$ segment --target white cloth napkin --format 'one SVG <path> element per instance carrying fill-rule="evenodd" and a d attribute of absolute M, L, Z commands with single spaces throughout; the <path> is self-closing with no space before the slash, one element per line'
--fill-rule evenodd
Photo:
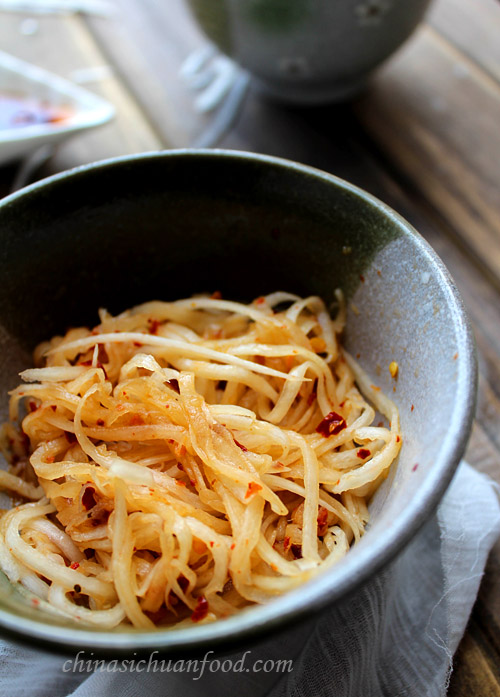
<path fill-rule="evenodd" d="M 90 655 L 79 656 L 81 663 L 21 647 L 0 640 L 0 694 L 21 697 L 27 693 L 32 697 L 110 697 L 116 695 L 123 697 L 202 697 L 261 697 L 441 697 L 446 694 L 453 656 L 464 630 L 475 599 L 489 552 L 500 532 L 500 509 L 493 482 L 463 462 L 436 513 L 394 563 L 351 598 L 344 606 L 324 613 L 320 618 L 243 652 L 221 659 L 236 670 L 218 670 L 217 655 L 208 655 L 203 671 L 188 671 L 185 665 L 174 661 L 161 664 L 161 656 L 155 656 L 157 669 L 146 672 L 144 665 L 122 672 L 124 666 L 118 662 L 103 664 L 92 672 L 80 672 Z M 283 670 L 269 661 L 290 661 Z"/>

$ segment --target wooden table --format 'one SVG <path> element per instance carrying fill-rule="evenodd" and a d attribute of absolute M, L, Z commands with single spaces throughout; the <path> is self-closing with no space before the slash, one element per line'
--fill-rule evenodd
<path fill-rule="evenodd" d="M 470 463 L 500 481 L 500 4 L 495 0 L 436 0 L 425 24 L 375 78 L 369 91 L 349 105 L 310 109 L 286 108 L 266 103 L 251 90 L 238 121 L 220 146 L 280 155 L 325 169 L 364 187 L 400 211 L 424 235 L 448 266 L 462 293 L 474 325 L 479 352 L 480 377 L 477 416 L 467 456 Z M 118 112 L 114 122 L 62 145 L 37 177 L 79 164 L 120 154 L 191 145 L 206 122 L 193 108 L 193 97 L 177 74 L 184 57 L 203 42 L 181 0 L 115 0 L 118 11 L 111 19 L 88 16 L 38 16 L 35 34 L 22 34 L 24 15 L 0 12 L 0 47 L 70 78 L 81 68 L 109 66 L 90 87 L 113 102 Z M 500 543 L 492 553 L 469 626 L 457 655 L 449 692 L 452 697 L 500 696 Z M 0 196 L 8 192 L 17 167 L 0 168 Z"/>

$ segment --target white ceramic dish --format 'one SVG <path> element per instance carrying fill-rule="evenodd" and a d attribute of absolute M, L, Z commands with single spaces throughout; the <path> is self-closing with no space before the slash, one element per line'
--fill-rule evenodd
<path fill-rule="evenodd" d="M 68 116 L 62 120 L 48 123 L 37 123 L 16 128 L 0 129 L 0 165 L 26 156 L 32 151 L 44 145 L 55 144 L 72 135 L 108 122 L 114 116 L 114 107 L 103 99 L 61 77 L 39 67 L 21 60 L 0 50 L 0 94 L 5 93 L 32 97 L 46 101 L 56 109 L 63 109 L 68 112 Z"/>

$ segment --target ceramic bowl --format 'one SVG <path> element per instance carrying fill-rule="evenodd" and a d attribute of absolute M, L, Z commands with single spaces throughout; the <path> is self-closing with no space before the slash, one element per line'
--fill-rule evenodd
<path fill-rule="evenodd" d="M 429 4 L 430 0 L 325 0 L 188 0 L 194 16 L 205 33 L 219 48 L 252 75 L 256 84 L 265 92 L 282 101 L 303 104 L 314 104 L 344 100 L 363 90 L 374 70 L 397 49 L 413 32 L 421 20 Z"/>
<path fill-rule="evenodd" d="M 0 202 L 0 369 L 3 416 L 7 405 L 7 390 L 18 384 L 18 371 L 30 365 L 30 351 L 40 341 L 73 326 L 95 322 L 98 306 L 117 312 L 148 299 L 177 299 L 198 292 L 220 290 L 224 297 L 247 300 L 280 288 L 300 294 L 320 294 L 329 304 L 337 287 L 343 288 L 349 305 L 345 344 L 382 389 L 392 396 L 399 406 L 404 442 L 398 461 L 371 503 L 371 523 L 366 534 L 334 568 L 266 605 L 252 607 L 228 619 L 187 629 L 146 631 L 124 628 L 108 631 L 86 628 L 45 615 L 29 606 L 3 576 L 0 585 L 0 624 L 2 631 L 44 646 L 71 651 L 86 649 L 110 655 L 135 651 L 192 652 L 238 645 L 295 626 L 326 606 L 334 609 L 394 559 L 432 513 L 443 494 L 464 451 L 472 421 L 476 382 L 476 365 L 472 335 L 459 294 L 442 262 L 421 236 L 392 209 L 360 189 L 329 174 L 285 160 L 239 152 L 186 150 L 140 155 L 93 164 L 43 180 Z M 391 378 L 388 367 L 391 360 L 400 364 L 397 383 Z"/>

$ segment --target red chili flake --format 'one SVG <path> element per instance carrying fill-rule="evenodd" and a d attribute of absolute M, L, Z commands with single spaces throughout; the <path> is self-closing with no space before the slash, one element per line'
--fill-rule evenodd
<path fill-rule="evenodd" d="M 165 406 L 166 409 L 169 409 L 170 407 L 169 403 L 168 405 L 167 403 Z"/>
<path fill-rule="evenodd" d="M 362 448 L 357 451 L 357 456 L 361 459 L 365 459 L 371 455 L 371 453 L 368 449 L 364 449 Z"/>
<path fill-rule="evenodd" d="M 142 425 L 145 423 L 143 417 L 139 414 L 133 414 L 131 418 L 130 417 L 129 425 L 132 426 L 138 425 Z"/>
<path fill-rule="evenodd" d="M 234 550 L 235 546 L 236 546 L 235 543 L 232 543 L 230 547 L 231 550 Z"/>
<path fill-rule="evenodd" d="M 249 482 L 247 490 L 245 494 L 245 499 L 249 498 L 252 495 L 258 492 L 258 491 L 262 489 L 262 486 L 255 482 Z"/>
<path fill-rule="evenodd" d="M 98 418 L 96 423 L 98 426 L 103 427 L 105 424 L 104 420 L 100 418 Z"/>
<path fill-rule="evenodd" d="M 244 452 L 248 452 L 248 448 L 247 448 L 242 444 L 235 439 L 234 440 L 235 444 Z"/>
<path fill-rule="evenodd" d="M 192 487 L 195 487 L 196 483 L 197 482 L 193 479 L 191 479 L 189 480 Z"/>
<path fill-rule="evenodd" d="M 213 548 L 214 544 L 214 541 L 210 541 L 209 543 L 211 548 Z"/>
<path fill-rule="evenodd" d="M 38 598 L 32 598 L 31 601 L 32 605 L 36 607 L 37 606 L 38 606 L 40 602 Z"/>
<path fill-rule="evenodd" d="M 364 276 L 360 274 L 359 277 L 362 283 L 366 282 L 365 281 L 365 280 Z"/>
<path fill-rule="evenodd" d="M 319 423 L 315 431 L 326 438 L 332 435 L 336 435 L 346 428 L 347 424 L 344 418 L 336 412 L 332 411 Z"/>
<path fill-rule="evenodd" d="M 53 463 L 55 458 L 53 457 L 55 456 L 50 455 L 48 457 L 47 455 L 46 462 L 49 463 Z"/>
<path fill-rule="evenodd" d="M 328 512 L 326 508 L 322 506 L 319 506 L 318 511 L 317 519 L 318 535 L 322 536 L 327 533 L 328 523 Z"/>
<path fill-rule="evenodd" d="M 78 569 L 80 565 L 78 562 L 74 562 L 70 564 L 70 568 L 74 570 Z"/>
<path fill-rule="evenodd" d="M 211 296 L 212 299 L 220 299 L 222 298 L 222 294 L 221 292 L 217 290 L 218 291 L 214 291 Z"/>
<path fill-rule="evenodd" d="M 179 463 L 177 463 L 177 468 L 182 471 L 184 471 L 184 467 L 183 467 L 182 463 L 177 462 Z"/>
<path fill-rule="evenodd" d="M 176 379 L 171 379 L 167 381 L 166 382 L 166 383 L 169 387 L 175 391 L 175 392 L 180 393 L 178 380 Z"/>
<path fill-rule="evenodd" d="M 92 508 L 96 505 L 96 501 L 94 497 L 95 491 L 94 487 L 88 486 L 83 493 L 81 501 L 83 506 L 86 510 L 90 510 Z"/>
<path fill-rule="evenodd" d="M 266 302 L 265 297 L 261 296 L 255 300 L 256 305 L 257 304 L 262 304 Z"/>
<path fill-rule="evenodd" d="M 384 427 L 384 423 L 381 421 L 379 422 L 378 422 L 377 426 L 380 427 Z"/>
<path fill-rule="evenodd" d="M 411 408 L 411 412 L 415 411 L 414 410 L 414 406 L 412 403 Z"/>
<path fill-rule="evenodd" d="M 301 545 L 297 544 L 292 544 L 290 548 L 291 552 L 295 559 L 303 558 L 302 557 L 302 550 Z"/>
<path fill-rule="evenodd" d="M 291 540 L 289 536 L 286 536 L 283 541 L 284 550 L 287 551 L 290 549 L 291 544 Z"/>
<path fill-rule="evenodd" d="M 75 434 L 74 433 L 65 431 L 64 434 L 65 437 L 69 444 L 70 443 L 75 443 L 77 440 L 77 438 Z"/>
<path fill-rule="evenodd" d="M 156 319 L 152 318 L 148 318 L 149 329 L 149 333 L 155 335 L 157 334 L 159 326 L 160 326 L 160 321 Z"/>
<path fill-rule="evenodd" d="M 419 466 L 417 462 L 412 468 L 412 471 L 414 472 L 419 468 L 417 467 Z"/>
<path fill-rule="evenodd" d="M 455 353 L 453 356 L 453 360 L 457 360 L 458 356 L 458 353 Z"/>
<path fill-rule="evenodd" d="M 197 622 L 203 620 L 207 616 L 209 609 L 208 602 L 204 596 L 199 596 L 197 600 L 197 604 L 191 616 L 192 622 Z"/>
<path fill-rule="evenodd" d="M 55 412 L 57 408 L 57 406 L 55 405 L 50 405 L 50 408 Z"/>
<path fill-rule="evenodd" d="M 141 342 L 135 341 L 134 340 L 133 345 L 137 347 L 141 347 L 144 345 Z"/>
<path fill-rule="evenodd" d="M 399 435 L 397 435 L 396 438 L 396 442 L 399 443 L 401 439 Z"/>
<path fill-rule="evenodd" d="M 35 402 L 33 401 L 29 401 L 28 405 L 31 413 L 37 410 L 38 408 Z"/>
<path fill-rule="evenodd" d="M 180 486 L 186 487 L 186 483 L 184 481 L 180 480 L 176 480 L 176 484 Z"/>

